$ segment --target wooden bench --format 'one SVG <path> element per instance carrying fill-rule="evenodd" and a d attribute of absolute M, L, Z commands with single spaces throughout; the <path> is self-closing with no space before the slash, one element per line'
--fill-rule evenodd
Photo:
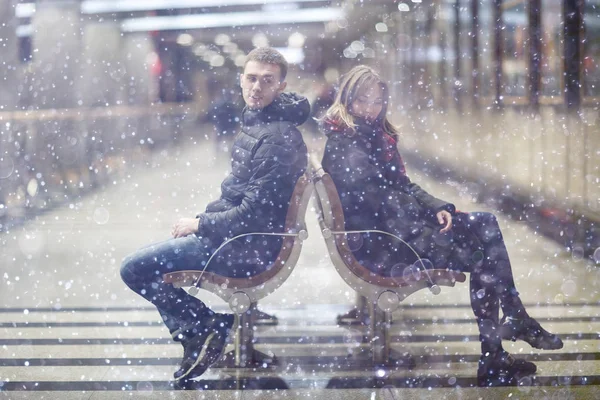
<path fill-rule="evenodd" d="M 401 355 L 391 350 L 389 328 L 392 312 L 396 310 L 404 299 L 416 291 L 427 288 L 434 294 L 439 294 L 441 285 L 453 287 L 456 282 L 465 282 L 465 273 L 440 269 L 426 269 L 422 262 L 423 268 L 413 270 L 408 276 L 390 277 L 378 275 L 359 263 L 354 256 L 347 241 L 347 234 L 375 233 L 392 237 L 402 242 L 400 238 L 387 232 L 374 230 L 358 231 L 346 231 L 342 205 L 332 177 L 323 170 L 318 159 L 313 154 L 310 164 L 311 179 L 315 187 L 315 202 L 321 231 L 326 243 L 330 257 L 338 273 L 353 290 L 367 299 L 369 317 L 369 338 L 372 345 L 370 363 L 377 365 L 401 365 L 412 367 L 415 362 L 409 354 Z"/>
<path fill-rule="evenodd" d="M 229 304 L 231 310 L 239 316 L 239 323 L 235 341 L 233 354 L 226 356 L 224 366 L 242 367 L 262 366 L 276 364 L 276 358 L 260 352 L 253 347 L 253 332 L 254 322 L 250 310 L 251 306 L 274 291 L 288 278 L 296 264 L 300 254 L 303 242 L 308 236 L 305 221 L 306 210 L 313 190 L 309 177 L 305 174 L 298 179 L 293 192 L 287 214 L 283 233 L 261 232 L 256 232 L 240 235 L 228 240 L 219 247 L 208 261 L 207 265 L 218 251 L 226 244 L 234 240 L 251 235 L 260 235 L 279 236 L 283 237 L 281 249 L 275 261 L 261 273 L 247 278 L 231 278 L 214 273 L 195 270 L 181 271 L 163 274 L 163 282 L 172 284 L 176 287 L 192 287 L 189 291 L 191 295 L 197 295 L 199 287 L 217 295 Z"/>

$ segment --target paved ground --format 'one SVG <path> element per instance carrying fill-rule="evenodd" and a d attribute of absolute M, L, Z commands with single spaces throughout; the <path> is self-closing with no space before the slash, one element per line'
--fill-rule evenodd
<path fill-rule="evenodd" d="M 25 398 L 199 398 L 196 391 L 169 391 L 168 381 L 181 355 L 180 345 L 170 343 L 168 331 L 160 324 L 158 314 L 121 282 L 118 273 L 121 259 L 140 246 L 167 238 L 173 221 L 182 216 L 192 216 L 219 194 L 219 185 L 229 168 L 228 156 L 216 157 L 213 144 L 186 142 L 181 148 L 164 150 L 149 163 L 115 179 L 113 185 L 62 208 L 55 210 L 0 236 L 0 397 Z M 537 351 L 522 343 L 506 343 L 509 350 L 537 362 L 539 371 L 535 387 L 483 390 L 464 387 L 474 382 L 478 349 L 476 329 L 468 302 L 468 284 L 444 290 L 437 297 L 424 290 L 408 298 L 397 316 L 393 331 L 395 347 L 406 349 L 422 360 L 412 372 L 404 370 L 380 372 L 362 369 L 338 369 L 334 368 L 348 353 L 360 348 L 360 330 L 335 327 L 335 316 L 351 307 L 355 297 L 331 265 L 312 209 L 307 217 L 310 235 L 295 271 L 284 285 L 261 303 L 261 308 L 280 317 L 280 325 L 257 330 L 257 348 L 278 354 L 285 364 L 272 371 L 253 372 L 212 369 L 202 378 L 203 399 L 239 399 L 318 398 L 337 399 L 470 398 L 489 396 L 520 398 L 595 398 L 600 392 L 598 323 L 600 271 L 519 223 L 499 217 L 513 263 L 517 286 L 530 313 L 565 339 L 565 348 L 557 352 Z M 421 176 L 408 168 L 412 179 L 437 196 L 455 202 L 461 210 L 481 209 L 460 189 Z M 204 293 L 200 297 L 219 310 L 226 310 L 225 304 L 215 296 Z M 435 389 L 407 387 L 414 383 Z"/>

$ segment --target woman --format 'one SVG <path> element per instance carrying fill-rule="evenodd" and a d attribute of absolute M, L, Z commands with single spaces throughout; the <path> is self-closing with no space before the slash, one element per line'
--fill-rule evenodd
<path fill-rule="evenodd" d="M 478 385 L 484 386 L 517 384 L 519 377 L 535 373 L 536 367 L 534 363 L 515 359 L 502 348 L 502 339 L 522 340 L 539 349 L 560 349 L 563 345 L 560 338 L 546 331 L 526 312 L 515 287 L 510 263 L 499 226 L 494 215 L 486 212 L 465 213 L 457 212 L 454 205 L 430 195 L 409 179 L 397 147 L 397 130 L 387 119 L 388 85 L 368 66 L 357 66 L 342 77 L 334 103 L 321 121 L 321 128 L 328 138 L 322 164 L 334 181 L 343 205 L 347 230 L 377 229 L 389 232 L 403 239 L 421 257 L 430 261 L 434 268 L 447 268 L 470 273 L 470 300 L 479 327 L 482 352 L 478 369 Z M 403 273 L 402 267 L 414 262 L 412 250 L 398 241 L 386 242 L 379 237 L 367 236 L 349 241 L 358 260 L 375 272 L 388 276 Z M 499 306 L 505 314 L 499 322 Z"/>

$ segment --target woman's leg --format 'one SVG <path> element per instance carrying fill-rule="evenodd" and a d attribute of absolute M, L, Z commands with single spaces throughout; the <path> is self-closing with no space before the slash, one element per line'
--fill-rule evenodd
<path fill-rule="evenodd" d="M 459 213 L 455 221 L 453 242 L 455 247 L 448 265 L 452 268 L 456 268 L 470 273 L 470 301 L 479 327 L 482 353 L 478 365 L 477 375 L 479 386 L 515 385 L 521 377 L 534 374 L 537 369 L 534 363 L 523 360 L 515 359 L 502 348 L 502 335 L 499 319 L 499 310 L 503 294 L 509 292 L 518 298 L 516 291 L 512 282 L 512 274 L 510 270 L 497 275 L 494 269 L 503 258 L 502 249 L 506 255 L 503 243 L 500 249 L 494 246 L 493 240 L 502 240 L 495 218 L 491 213 L 479 213 L 469 214 Z"/>
<path fill-rule="evenodd" d="M 502 350 L 501 338 L 498 331 L 499 321 L 499 300 L 498 296 L 488 282 L 484 281 L 481 267 L 477 266 L 470 272 L 470 302 L 478 325 L 482 350 L 482 354 L 497 352 Z"/>
<path fill-rule="evenodd" d="M 422 257 L 430 260 L 434 268 L 446 268 L 470 273 L 470 301 L 480 333 L 483 354 L 488 353 L 495 353 L 502 350 L 501 339 L 498 332 L 499 318 L 499 296 L 494 282 L 486 272 L 484 260 L 484 247 L 477 235 L 472 232 L 475 221 L 470 219 L 468 214 L 458 213 L 454 218 L 454 222 L 452 230 L 446 233 L 439 233 L 440 227 L 434 227 L 430 237 L 423 237 L 422 241 L 416 243 L 413 247 Z"/>
<path fill-rule="evenodd" d="M 470 301 L 479 327 L 483 353 L 497 351 L 502 349 L 499 331 L 499 307 L 502 306 L 504 312 L 516 310 L 515 315 L 524 310 L 515 287 L 508 256 L 498 224 L 493 214 L 484 212 L 475 212 L 470 214 L 458 213 L 455 218 L 454 235 L 455 250 L 450 263 L 452 268 L 456 268 L 454 264 L 467 266 L 458 268 L 470 273 Z"/>
<path fill-rule="evenodd" d="M 480 265 L 476 266 L 471 276 L 476 282 L 474 288 L 476 297 L 481 297 L 484 304 L 494 298 L 499 299 L 506 320 L 502 325 L 496 323 L 501 338 L 515 340 L 520 339 L 524 340 L 534 347 L 544 349 L 557 349 L 563 346 L 562 341 L 556 336 L 546 331 L 532 318 L 528 315 L 516 289 L 509 257 L 498 222 L 493 214 L 485 212 L 469 213 L 466 218 L 462 218 L 462 222 L 479 240 L 483 246 L 483 259 Z"/>
<path fill-rule="evenodd" d="M 184 290 L 164 283 L 162 277 L 165 273 L 188 269 L 193 270 L 201 270 L 212 253 L 212 249 L 204 244 L 202 239 L 193 234 L 185 237 L 169 240 L 145 247 L 126 257 L 122 264 L 121 271 L 121 277 L 128 287 L 156 306 L 172 335 L 181 328 L 186 328 L 197 324 L 203 319 L 214 314 L 202 301 L 188 294 Z"/>
<path fill-rule="evenodd" d="M 484 256 L 482 268 L 482 279 L 489 281 L 493 286 L 497 292 L 501 302 L 502 309 L 505 315 L 515 318 L 526 318 L 528 317 L 515 285 L 510 261 L 500 228 L 495 215 L 485 212 L 468 213 L 467 223 L 470 230 L 478 237 L 484 248 Z"/>

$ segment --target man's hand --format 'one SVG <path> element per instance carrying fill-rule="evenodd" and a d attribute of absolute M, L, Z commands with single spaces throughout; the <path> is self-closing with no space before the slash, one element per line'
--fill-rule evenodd
<path fill-rule="evenodd" d="M 171 234 L 175 238 L 184 237 L 197 232 L 198 230 L 199 219 L 186 218 L 182 218 L 174 225 Z"/>
<path fill-rule="evenodd" d="M 442 210 L 436 214 L 437 219 L 440 224 L 441 225 L 445 225 L 440 231 L 440 233 L 444 233 L 450 230 L 452 226 L 452 216 L 448 211 L 444 210 Z"/>

